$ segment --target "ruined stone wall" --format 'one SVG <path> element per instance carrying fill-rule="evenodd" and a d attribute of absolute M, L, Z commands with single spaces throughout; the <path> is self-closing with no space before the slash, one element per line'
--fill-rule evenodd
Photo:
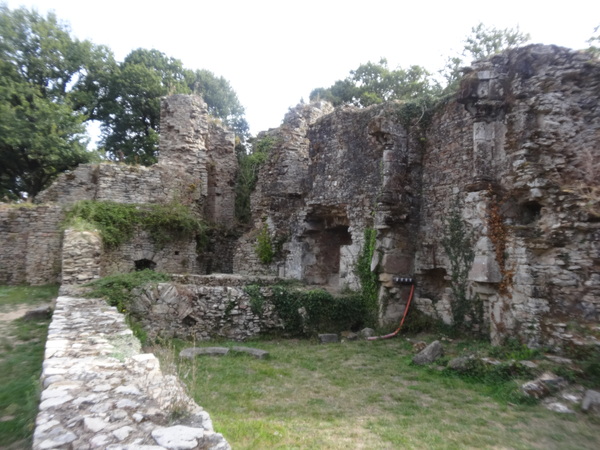
<path fill-rule="evenodd" d="M 263 167 L 253 200 L 254 228 L 239 241 L 235 271 L 274 273 L 329 287 L 357 286 L 351 275 L 366 227 L 377 229 L 377 245 L 371 268 L 380 275 L 381 322 L 393 322 L 401 315 L 409 290 L 394 283 L 394 276 L 416 276 L 415 303 L 419 309 L 450 323 L 456 303 L 450 288 L 451 268 L 443 245 L 448 219 L 456 209 L 473 239 L 474 260 L 468 276 L 468 298 L 483 302 L 483 322 L 479 326 L 496 344 L 513 335 L 530 345 L 559 348 L 591 338 L 599 317 L 600 241 L 599 200 L 600 65 L 586 53 L 551 46 L 535 45 L 506 52 L 475 64 L 463 79 L 458 96 L 438 106 L 432 117 L 407 117 L 402 104 L 388 104 L 360 110 L 345 106 L 332 112 L 321 109 L 313 121 L 304 118 L 311 105 L 301 105 L 289 113 L 281 128 L 268 132 L 278 140 L 267 164 Z M 272 238 L 284 241 L 278 262 L 266 268 L 257 262 L 254 248 L 258 233 L 266 224 Z"/>
<path fill-rule="evenodd" d="M 217 337 L 238 340 L 244 340 L 265 332 L 281 329 L 281 322 L 275 314 L 273 305 L 265 302 L 260 313 L 253 311 L 250 297 L 243 288 L 250 284 L 260 284 L 262 294 L 268 297 L 271 289 L 266 285 L 276 281 L 272 278 L 242 277 L 233 275 L 209 275 L 207 276 L 179 276 L 174 283 L 161 283 L 154 286 L 147 286 L 140 291 L 130 307 L 130 312 L 143 326 L 149 337 L 174 337 L 186 339 L 205 340 Z"/>
<path fill-rule="evenodd" d="M 161 114 L 160 156 L 158 164 L 148 167 L 112 163 L 86 164 L 60 175 L 54 183 L 33 200 L 38 204 L 52 204 L 31 209 L 15 208 L 0 211 L 2 247 L 0 258 L 0 282 L 41 284 L 55 282 L 59 279 L 61 263 L 61 233 L 59 224 L 70 205 L 82 200 L 107 201 L 132 204 L 180 203 L 189 207 L 201 219 L 228 231 L 234 224 L 234 188 L 237 163 L 234 148 L 234 135 L 208 116 L 206 106 L 200 97 L 177 95 L 163 99 Z M 230 233 L 224 232 L 229 239 L 218 239 L 209 254 L 198 258 L 195 242 L 171 241 L 159 249 L 145 233 L 138 233 L 120 248 L 108 251 L 102 250 L 102 258 L 91 258 L 101 265 L 91 272 L 104 275 L 134 270 L 136 261 L 145 260 L 151 261 L 156 269 L 171 272 L 201 272 L 215 265 L 218 269 L 231 271 L 233 253 Z M 90 257 L 69 244 L 63 259 L 67 269 L 63 277 L 66 285 L 90 277 Z M 14 255 L 19 255 L 19 262 L 14 262 Z M 213 264 L 212 258 L 219 258 L 218 263 Z M 73 237 L 76 243 L 83 236 Z"/>
<path fill-rule="evenodd" d="M 62 209 L 59 205 L 41 205 L 37 206 L 29 205 L 0 205 L 0 284 L 23 284 L 27 283 L 37 285 L 50 284 L 58 282 L 61 270 L 60 254 L 62 243 L 62 232 L 60 225 L 64 217 Z"/>
<path fill-rule="evenodd" d="M 458 102 L 447 105 L 434 120 L 428 135 L 429 143 L 424 159 L 423 187 L 419 247 L 416 262 L 419 284 L 417 303 L 436 309 L 448 318 L 450 296 L 448 290 L 449 266 L 440 242 L 443 231 L 442 217 L 447 217 L 454 199 L 460 201 L 462 216 L 475 232 L 475 261 L 469 276 L 472 296 L 479 295 L 485 302 L 485 316 L 493 342 L 500 342 L 507 337 L 516 335 L 529 345 L 559 348 L 581 339 L 586 326 L 594 327 L 599 320 L 600 227 L 584 186 L 597 188 L 600 128 L 600 65 L 585 53 L 549 46 L 530 46 L 500 55 L 474 66 L 462 83 Z M 501 218 L 505 234 L 502 238 L 491 224 L 495 214 Z M 502 245 L 500 262 L 496 250 L 499 241 Z"/>

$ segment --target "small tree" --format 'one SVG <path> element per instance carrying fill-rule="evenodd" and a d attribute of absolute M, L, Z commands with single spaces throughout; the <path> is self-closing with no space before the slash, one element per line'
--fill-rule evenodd
<path fill-rule="evenodd" d="M 442 76 L 446 79 L 447 85 L 446 89 L 454 89 L 461 74 L 461 68 L 475 60 L 483 59 L 508 49 L 515 48 L 521 46 L 530 40 L 530 34 L 521 32 L 518 27 L 514 28 L 499 29 L 492 27 L 488 27 L 481 23 L 479 24 L 471 28 L 471 33 L 464 39 L 464 47 L 460 55 L 449 57 L 444 67 L 441 71 Z"/>

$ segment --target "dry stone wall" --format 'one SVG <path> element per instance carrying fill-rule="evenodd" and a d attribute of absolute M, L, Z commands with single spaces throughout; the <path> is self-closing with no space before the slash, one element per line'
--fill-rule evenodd
<path fill-rule="evenodd" d="M 175 283 L 163 283 L 146 286 L 137 293 L 133 302 L 129 309 L 134 318 L 141 323 L 150 338 L 163 337 L 174 337 L 193 340 L 206 340 L 217 337 L 238 340 L 244 340 L 262 333 L 281 329 L 281 322 L 276 315 L 272 304 L 266 302 L 258 309 L 253 307 L 251 298 L 244 288 L 248 285 L 260 285 L 261 292 L 267 299 L 270 295 L 269 285 L 275 282 L 275 278 L 263 277 L 245 277 L 221 274 L 217 275 L 175 277 Z"/>

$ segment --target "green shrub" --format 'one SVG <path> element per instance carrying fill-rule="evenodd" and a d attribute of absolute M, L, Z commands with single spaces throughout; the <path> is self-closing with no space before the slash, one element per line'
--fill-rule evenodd
<path fill-rule="evenodd" d="M 112 306 L 116 306 L 120 312 L 127 312 L 132 299 L 132 291 L 136 288 L 149 283 L 156 283 L 169 281 L 172 278 L 166 274 L 146 269 L 141 271 L 137 271 L 125 274 L 120 274 L 108 276 L 91 282 L 86 285 L 92 289 L 85 295 L 88 297 L 101 297 L 106 298 L 108 303 Z"/>
<path fill-rule="evenodd" d="M 319 289 L 306 291 L 291 289 L 281 285 L 273 286 L 273 294 L 271 298 L 276 312 L 283 321 L 285 330 L 292 335 L 313 335 L 319 332 L 336 332 L 358 328 L 365 325 L 371 316 L 368 303 L 361 294 L 352 294 L 341 296 L 333 296 L 329 292 Z"/>
<path fill-rule="evenodd" d="M 267 265 L 273 261 L 275 254 L 273 243 L 271 238 L 267 224 L 265 223 L 261 229 L 257 237 L 257 242 L 255 247 L 256 253 L 261 263 Z"/>

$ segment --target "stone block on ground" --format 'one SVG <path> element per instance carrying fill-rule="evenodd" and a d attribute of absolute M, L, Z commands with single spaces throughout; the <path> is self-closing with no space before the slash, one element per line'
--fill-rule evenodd
<path fill-rule="evenodd" d="M 216 356 L 221 356 L 226 355 L 229 351 L 229 349 L 224 347 L 194 347 L 190 348 L 186 348 L 179 353 L 180 358 L 192 359 L 197 356 L 203 355 Z"/>
<path fill-rule="evenodd" d="M 428 364 L 433 362 L 443 355 L 443 348 L 440 342 L 436 340 L 430 344 L 420 352 L 414 356 L 412 362 L 417 365 L 423 365 Z"/>
<path fill-rule="evenodd" d="M 600 392 L 592 390 L 586 390 L 581 406 L 582 411 L 589 413 L 593 413 L 600 416 Z"/>
<path fill-rule="evenodd" d="M 34 309 L 27 311 L 24 316 L 24 320 L 46 320 L 52 317 L 52 308 L 49 306 L 41 306 Z"/>
<path fill-rule="evenodd" d="M 550 372 L 545 372 L 534 380 L 525 383 L 520 387 L 523 393 L 531 397 L 538 399 L 543 398 L 567 386 L 567 381 L 563 378 L 556 375 Z"/>
<path fill-rule="evenodd" d="M 244 353 L 249 354 L 253 356 L 258 359 L 265 359 L 269 356 L 269 352 L 260 349 L 247 347 L 235 346 L 231 348 L 231 351 L 240 353 Z"/>
<path fill-rule="evenodd" d="M 339 342 L 339 339 L 337 334 L 320 334 L 318 335 L 319 341 L 320 343 L 324 344 L 331 343 L 335 343 Z"/>

